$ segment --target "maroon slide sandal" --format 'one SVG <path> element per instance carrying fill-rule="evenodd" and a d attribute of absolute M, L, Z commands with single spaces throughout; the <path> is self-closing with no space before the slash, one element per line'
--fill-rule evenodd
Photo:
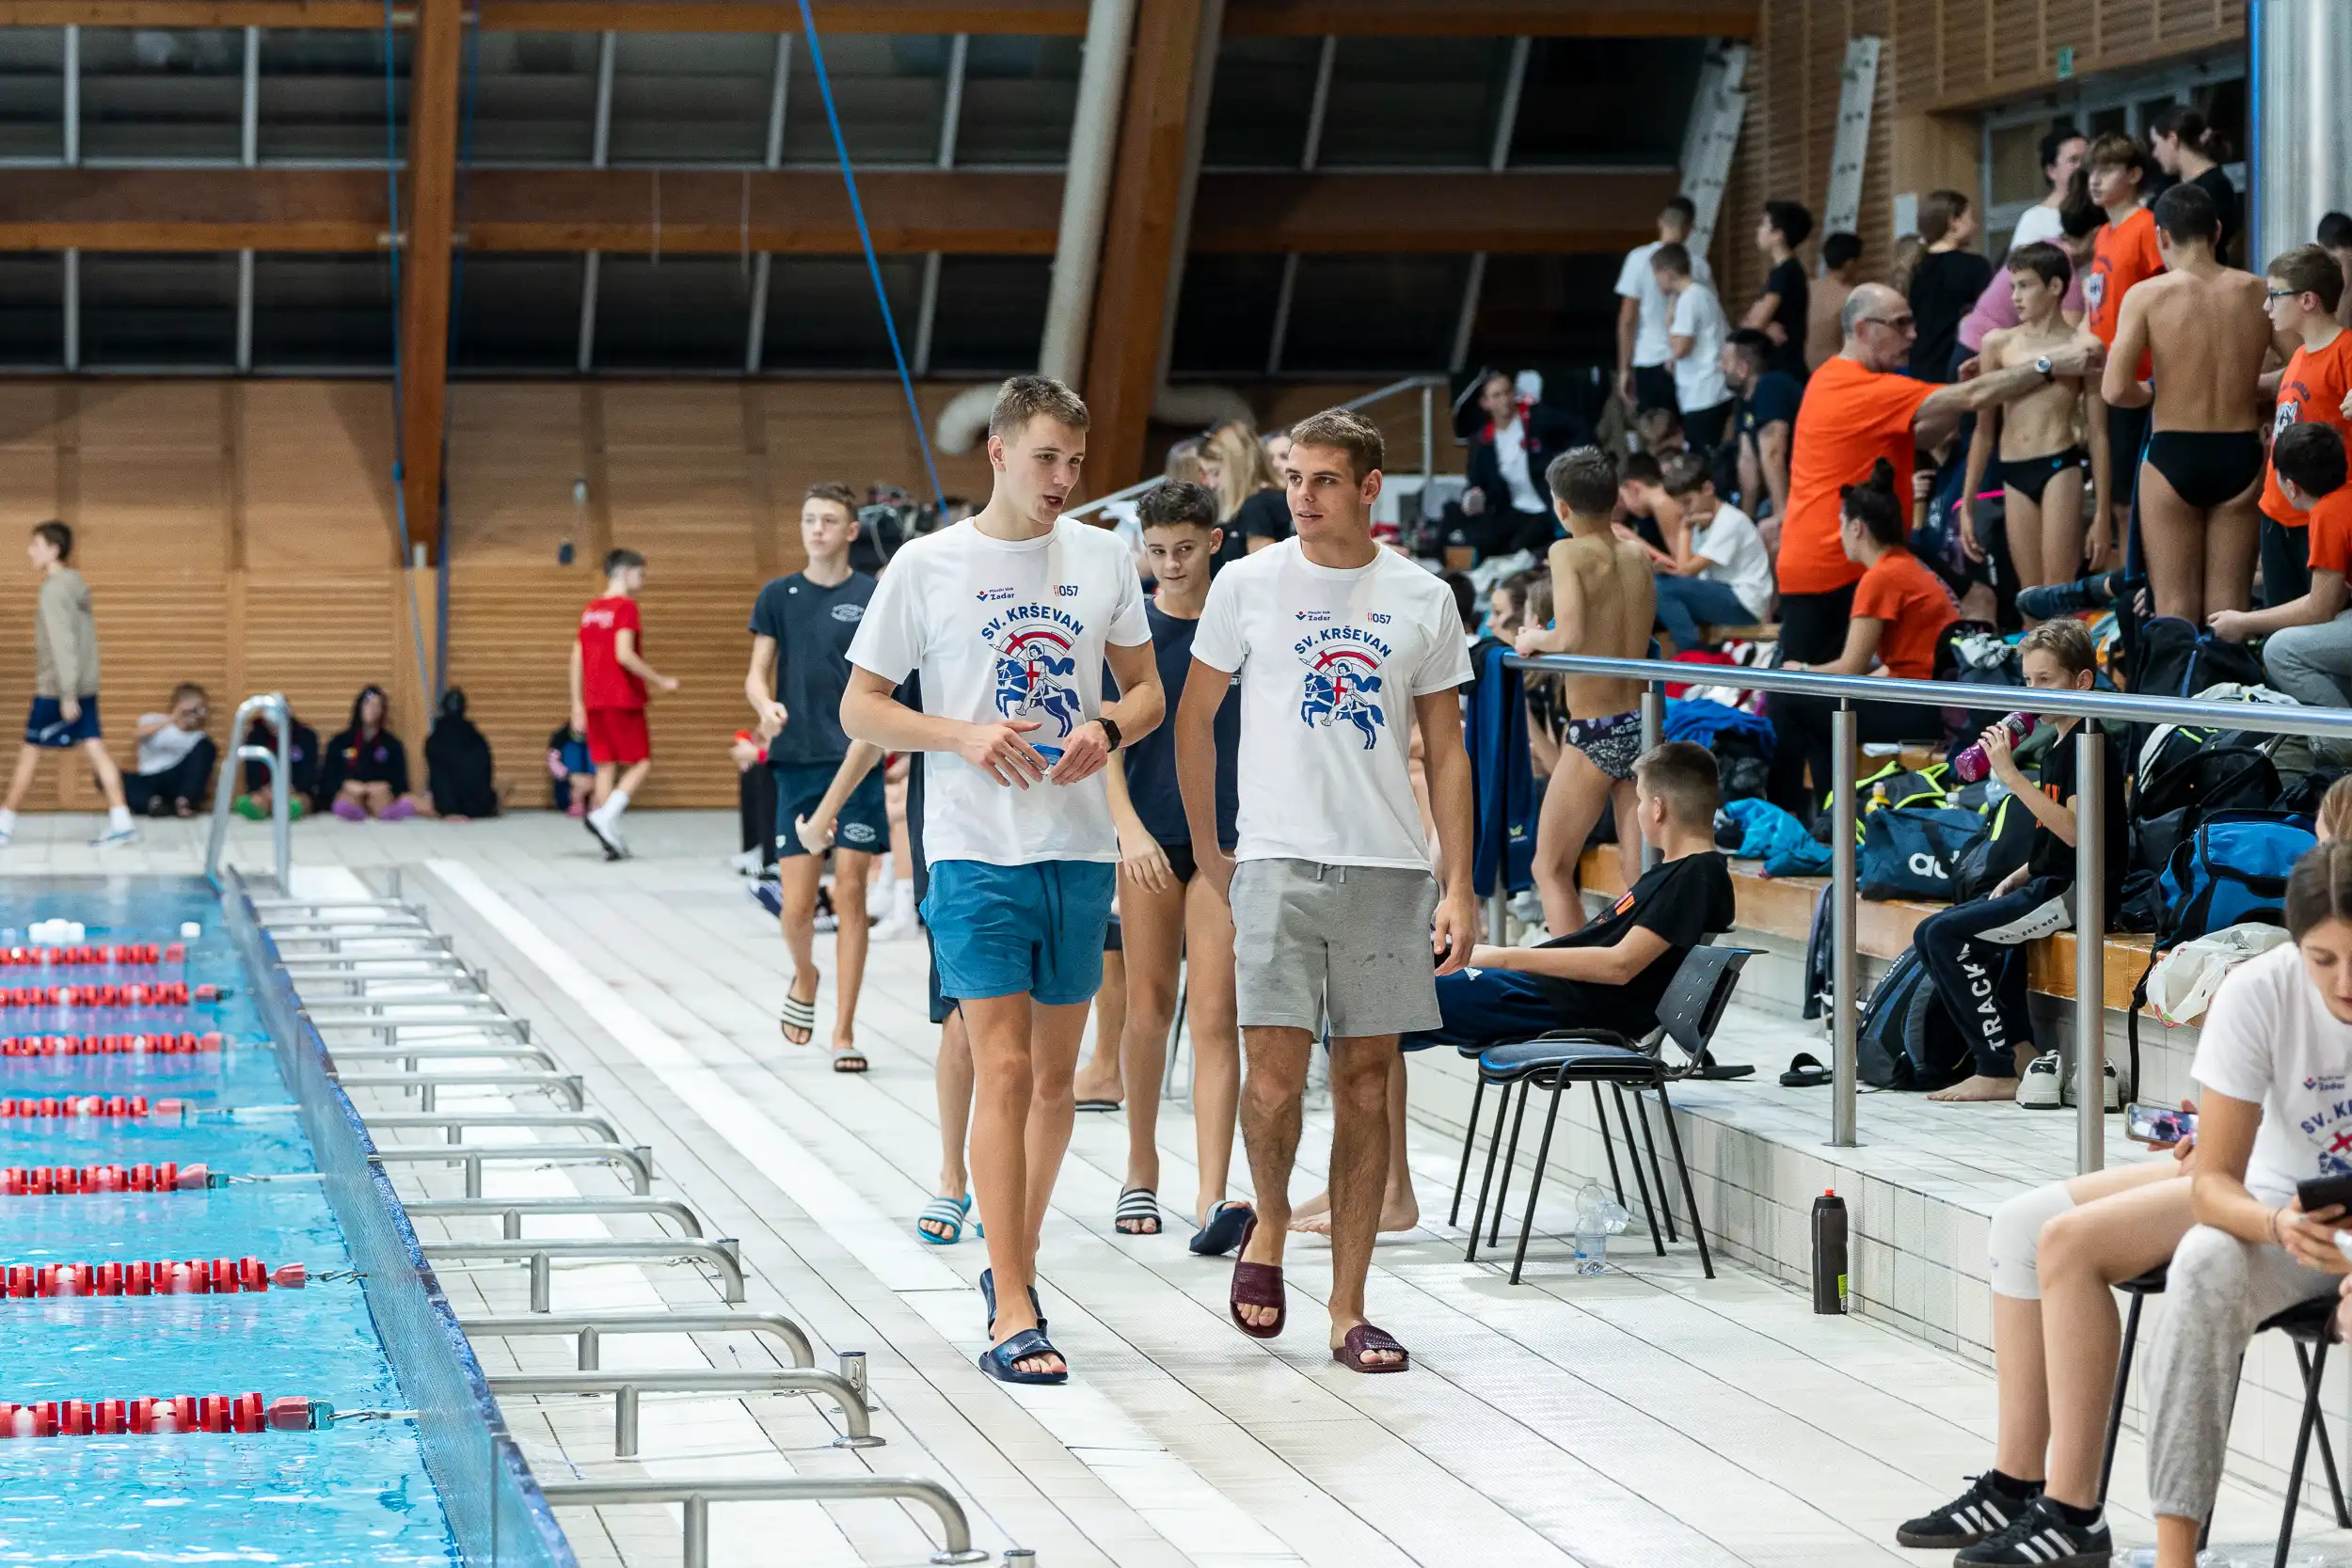
<path fill-rule="evenodd" d="M 1358 1324 L 1347 1331 L 1341 1345 L 1331 1352 L 1334 1360 L 1359 1373 L 1369 1374 L 1401 1372 L 1409 1370 L 1409 1354 L 1404 1346 L 1386 1331 L 1367 1323 Z M 1370 1354 L 1385 1352 L 1396 1353 L 1401 1358 L 1393 1362 L 1372 1362 L 1365 1359 Z"/>
<path fill-rule="evenodd" d="M 1281 1266 L 1248 1262 L 1236 1258 L 1230 1292 L 1229 1310 L 1236 1326 L 1254 1338 L 1270 1339 L 1280 1335 L 1286 1323 L 1286 1297 Z M 1246 1306 L 1276 1308 L 1277 1316 L 1269 1325 L 1253 1324 L 1242 1316 L 1239 1308 Z M 1245 1252 L 1257 1223 L 1254 1217 L 1245 1228 L 1238 1250 Z"/>

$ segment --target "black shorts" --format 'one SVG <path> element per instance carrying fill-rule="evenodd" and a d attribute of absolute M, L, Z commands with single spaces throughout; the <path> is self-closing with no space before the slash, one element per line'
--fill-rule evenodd
<path fill-rule="evenodd" d="M 1802 594 L 1783 593 L 1780 598 L 1780 653 L 1785 659 L 1811 664 L 1836 659 L 1843 653 L 1856 586 L 1849 585 L 1832 591 Z"/>
<path fill-rule="evenodd" d="M 2149 407 L 2126 407 L 2109 404 L 2106 413 L 2115 503 L 2128 503 L 2136 493 L 2139 463 L 2148 434 L 2150 412 Z"/>
<path fill-rule="evenodd" d="M 2166 431 L 2153 433 L 2146 446 L 2146 460 L 2167 482 L 2185 503 L 2204 511 L 2218 507 L 2243 496 L 2263 479 L 2265 456 L 2257 432 L 2205 432 Z"/>
<path fill-rule="evenodd" d="M 1678 412 L 1673 372 L 1669 365 L 1633 367 L 1636 412 L 1656 407 Z"/>
<path fill-rule="evenodd" d="M 1999 459 L 1999 476 L 2006 488 L 2013 489 L 2039 507 L 2049 482 L 2069 468 L 2088 471 L 2090 459 L 2087 451 L 2078 445 L 2052 454 L 2014 460 Z"/>

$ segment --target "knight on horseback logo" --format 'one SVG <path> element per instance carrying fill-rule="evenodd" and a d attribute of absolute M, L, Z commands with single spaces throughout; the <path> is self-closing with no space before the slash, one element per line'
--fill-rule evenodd
<path fill-rule="evenodd" d="M 1384 684 L 1380 671 L 1387 645 L 1352 626 L 1337 626 L 1302 641 L 1295 650 L 1306 668 L 1300 707 L 1300 721 L 1311 728 L 1352 727 L 1360 737 L 1362 750 L 1374 750 L 1387 721 L 1379 697 Z"/>
<path fill-rule="evenodd" d="M 1076 681 L 1077 662 L 1073 648 L 1080 629 L 1073 618 L 1051 607 L 1026 604 L 1014 606 L 981 628 L 981 635 L 994 652 L 993 679 L 995 707 L 1005 718 L 1052 721 L 1054 739 L 1069 736 L 1084 720 L 1082 696 Z"/>

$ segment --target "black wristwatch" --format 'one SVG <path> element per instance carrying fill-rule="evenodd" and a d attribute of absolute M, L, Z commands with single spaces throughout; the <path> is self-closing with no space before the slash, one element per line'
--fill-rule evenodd
<path fill-rule="evenodd" d="M 1121 732 L 1116 721 L 1106 716 L 1101 716 L 1095 721 L 1105 733 L 1108 752 L 1116 752 L 1121 745 Z"/>

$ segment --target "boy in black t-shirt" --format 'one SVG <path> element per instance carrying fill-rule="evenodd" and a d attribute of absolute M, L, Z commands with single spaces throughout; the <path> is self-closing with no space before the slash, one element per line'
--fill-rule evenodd
<path fill-rule="evenodd" d="M 1665 742 L 1645 752 L 1635 764 L 1636 816 L 1644 840 L 1662 855 L 1610 909 L 1575 931 L 1531 948 L 1476 946 L 1468 968 L 1437 982 L 1443 1023 L 1439 1030 L 1403 1037 L 1406 1051 L 1440 1044 L 1477 1045 L 1527 1039 L 1559 1028 L 1599 1028 L 1637 1039 L 1658 1026 L 1656 1007 L 1691 948 L 1735 925 L 1735 898 L 1725 859 L 1715 847 L 1712 824 L 1721 800 L 1717 766 L 1710 752 L 1690 742 Z"/>
<path fill-rule="evenodd" d="M 1806 374 L 1805 341 L 1809 314 L 1808 283 L 1804 267 L 1793 253 L 1812 232 L 1814 220 L 1808 209 L 1796 200 L 1777 199 L 1765 202 L 1756 237 L 1758 249 L 1772 265 L 1764 283 L 1740 325 L 1766 332 L 1774 345 L 1772 368 L 1802 381 Z"/>
<path fill-rule="evenodd" d="M 2056 731 L 2037 782 L 2027 779 L 2016 762 L 2006 720 L 1984 732 L 1982 740 L 1993 773 L 2037 819 L 2027 862 L 1995 886 L 1992 894 L 1930 915 L 1915 929 L 1915 943 L 1944 1008 L 1968 1042 L 1975 1061 L 1973 1076 L 1929 1097 L 1947 1101 L 2010 1101 L 2043 1108 L 2059 1106 L 2061 1076 L 2055 1049 L 2020 1081 L 2015 1047 L 2035 1043 L 2027 1005 L 2026 943 L 2074 926 L 2077 785 L 2074 719 L 2043 715 L 2038 722 Z M 2095 682 L 2095 650 L 2084 623 L 2070 618 L 2045 622 L 2025 635 L 2018 647 L 2027 687 L 2037 689 L 2090 689 Z M 2118 908 L 2127 852 L 2123 787 L 2123 748 L 2110 741 L 2104 748 L 2106 908 Z"/>

